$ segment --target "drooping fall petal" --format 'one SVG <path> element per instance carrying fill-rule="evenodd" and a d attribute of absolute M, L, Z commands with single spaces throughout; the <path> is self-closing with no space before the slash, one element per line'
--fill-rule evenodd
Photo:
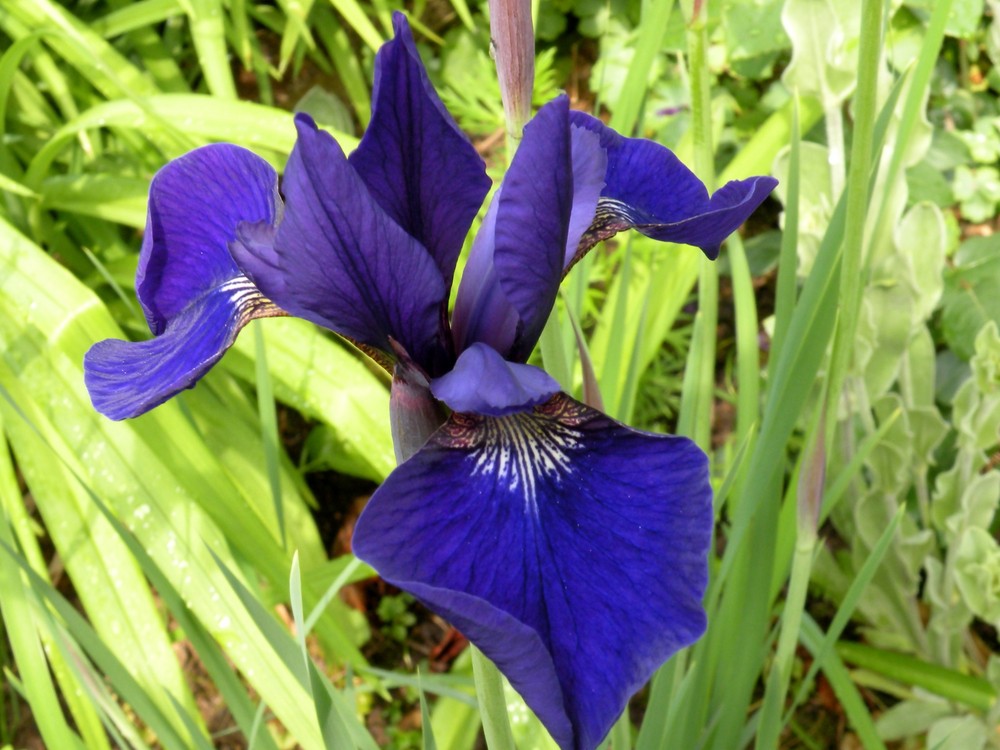
<path fill-rule="evenodd" d="M 607 154 L 607 171 L 594 221 L 575 254 L 576 258 L 598 242 L 626 229 L 633 228 L 654 239 L 700 247 L 710 259 L 717 257 L 721 243 L 744 222 L 772 191 L 778 182 L 770 177 L 756 177 L 730 182 L 710 196 L 703 183 L 668 148 L 648 140 L 625 138 L 592 116 L 580 112 L 571 112 L 572 125 L 597 134 Z"/>
<path fill-rule="evenodd" d="M 114 420 L 139 416 L 184 389 L 193 386 L 233 343 L 240 329 L 252 318 L 283 314 L 240 272 L 228 249 L 245 226 L 271 227 L 281 212 L 276 172 L 262 159 L 235 145 L 215 144 L 192 151 L 166 165 L 152 180 L 146 229 L 136 279 L 137 294 L 155 339 L 139 342 L 105 340 L 92 347 L 84 360 L 85 381 L 96 409 Z"/>
<path fill-rule="evenodd" d="M 454 413 L 415 455 L 395 470 L 372 498 L 355 527 L 354 550 L 387 580 L 410 592 L 454 624 L 497 664 L 564 750 L 594 750 L 631 696 L 672 653 L 699 638 L 706 624 L 700 601 L 707 582 L 707 554 L 713 522 L 706 456 L 689 440 L 634 431 L 560 393 L 544 404 L 502 418 Z"/>
<path fill-rule="evenodd" d="M 163 332 L 149 341 L 131 342 L 109 339 L 97 343 L 86 353 L 84 361 L 84 378 L 95 409 L 109 418 L 118 420 L 139 416 L 185 389 L 192 387 L 223 355 L 234 342 L 240 330 L 252 319 L 282 314 L 243 276 L 212 290 L 169 319 Z"/>

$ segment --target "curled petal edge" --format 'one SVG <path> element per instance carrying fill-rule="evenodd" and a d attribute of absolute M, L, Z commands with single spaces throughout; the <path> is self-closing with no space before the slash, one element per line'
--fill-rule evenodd
<path fill-rule="evenodd" d="M 146 341 L 134 342 L 110 339 L 99 342 L 90 348 L 84 359 L 84 380 L 95 409 L 110 419 L 119 420 L 140 416 L 184 390 L 192 387 L 212 368 L 235 341 L 240 330 L 252 319 L 281 316 L 286 314 L 263 296 L 246 277 L 240 276 L 225 282 L 168 320 L 162 334 Z"/>

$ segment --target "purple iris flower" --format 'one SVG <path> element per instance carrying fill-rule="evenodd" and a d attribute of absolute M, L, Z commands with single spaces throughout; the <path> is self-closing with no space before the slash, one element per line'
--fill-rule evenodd
<path fill-rule="evenodd" d="M 635 431 L 566 395 L 546 372 L 525 363 L 540 335 L 566 271 L 595 243 L 629 227 L 658 240 L 696 245 L 714 259 L 721 244 L 770 193 L 776 182 L 764 176 L 730 183 L 710 197 L 702 183 L 662 145 L 620 136 L 589 115 L 570 111 L 565 95 L 542 107 L 531 122 L 478 232 L 449 318 L 450 286 L 463 240 L 490 186 L 482 161 L 432 89 L 403 16 L 395 15 L 395 37 L 377 55 L 372 121 L 359 146 L 349 157 L 304 114 L 294 118 L 299 134 L 279 191 L 278 175 L 264 160 L 233 144 L 206 145 L 168 164 L 154 177 L 135 288 L 155 338 L 144 342 L 101 341 L 86 354 L 85 379 L 96 409 L 114 420 L 138 416 L 194 384 L 218 360 L 251 318 L 290 314 L 319 323 L 355 343 L 393 372 L 392 415 L 402 462 L 373 495 L 355 528 L 354 551 L 392 582 L 450 620 L 500 668 L 564 750 L 590 750 L 599 744 L 632 695 L 669 656 L 702 635 L 712 511 L 706 456 L 688 439 Z"/>

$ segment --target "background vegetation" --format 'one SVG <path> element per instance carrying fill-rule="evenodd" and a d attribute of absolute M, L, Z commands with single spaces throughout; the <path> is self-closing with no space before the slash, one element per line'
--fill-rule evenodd
<path fill-rule="evenodd" d="M 718 519 L 706 638 L 664 666 L 611 733 L 613 748 L 896 747 L 968 750 L 999 746 L 1000 518 L 1000 238 L 995 234 L 1000 193 L 1000 2 L 973 0 L 544 0 L 537 4 L 537 103 L 565 88 L 576 106 L 603 114 L 616 128 L 668 144 L 709 183 L 773 172 L 782 186 L 713 265 L 688 248 L 662 248 L 633 235 L 592 253 L 571 275 L 537 355 L 567 388 L 581 388 L 577 329 L 583 332 L 609 414 L 641 427 L 689 434 L 711 454 Z M 138 420 L 114 424 L 93 412 L 82 382 L 82 353 L 102 337 L 148 336 L 132 288 L 150 176 L 167 160 L 211 140 L 235 141 L 282 167 L 295 138 L 288 109 L 307 109 L 350 149 L 368 121 L 372 53 L 387 36 L 397 0 L 87 0 L 0 0 L 0 436 L 0 666 L 0 748 L 474 748 L 481 728 L 461 634 L 379 581 L 349 553 L 349 529 L 365 495 L 393 468 L 385 382 L 339 342 L 295 319 L 256 322 L 203 384 Z M 503 164 L 502 106 L 488 48 L 485 1 L 417 0 L 406 8 L 441 96 L 499 175 Z M 521 749 L 550 747 L 548 737 L 513 694 L 508 694 L 514 737 Z"/>

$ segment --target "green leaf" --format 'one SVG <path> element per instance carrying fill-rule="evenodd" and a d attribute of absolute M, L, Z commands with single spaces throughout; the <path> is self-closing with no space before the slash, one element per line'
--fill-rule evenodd
<path fill-rule="evenodd" d="M 6 360 L 61 436 L 69 453 L 79 457 L 87 484 L 132 526 L 134 532 L 210 632 L 223 643 L 232 661 L 248 674 L 259 693 L 304 747 L 320 748 L 320 736 L 302 686 L 274 656 L 274 651 L 233 598 L 210 553 L 214 551 L 232 560 L 229 544 L 246 549 L 246 558 L 265 569 L 273 585 L 286 575 L 286 557 L 243 507 L 238 490 L 228 483 L 216 460 L 175 404 L 160 408 L 138 420 L 116 424 L 94 413 L 83 384 L 81 360 L 92 341 L 121 335 L 95 296 L 35 245 L 0 220 L 0 294 L 18 314 L 15 323 L 23 327 L 25 344 L 7 352 Z"/>
<path fill-rule="evenodd" d="M 935 694 L 984 711 L 989 710 L 997 700 L 996 692 L 987 681 L 930 663 L 908 655 L 880 650 L 858 643 L 843 641 L 837 644 L 837 651 L 845 660 L 884 675 L 896 681 L 922 688 Z"/>
<path fill-rule="evenodd" d="M 721 4 L 722 23 L 725 31 L 726 49 L 731 60 L 742 60 L 788 49 L 791 43 L 781 23 L 783 0 L 728 0 Z"/>
<path fill-rule="evenodd" d="M 987 530 L 979 526 L 968 528 L 957 542 L 954 565 L 955 582 L 966 603 L 973 614 L 994 625 L 1000 624 L 1000 546 Z M 994 490 L 1000 489 L 1000 484 L 996 484 Z"/>
<path fill-rule="evenodd" d="M 800 173 L 809 177 L 798 182 L 798 240 L 797 251 L 798 265 L 797 272 L 800 277 L 806 277 L 811 270 L 822 239 L 828 228 L 834 208 L 834 198 L 832 192 L 832 180 L 827 147 L 809 142 L 802 142 L 799 147 Z M 792 183 L 789 179 L 790 159 L 790 150 L 784 148 L 775 159 L 771 172 L 780 180 L 775 192 L 780 201 L 787 206 L 790 196 L 786 193 Z"/>
<path fill-rule="evenodd" d="M 781 78 L 785 86 L 801 95 L 811 95 L 820 99 L 826 107 L 834 106 L 847 98 L 855 88 L 857 75 L 857 47 L 860 22 L 860 4 L 854 0 L 787 0 L 782 11 L 782 23 L 792 42 L 792 59 Z"/>
<path fill-rule="evenodd" d="M 144 179 L 106 174 L 75 174 L 47 178 L 41 185 L 42 207 L 51 210 L 61 210 L 91 216 L 141 229 L 145 226 L 147 196 L 150 182 Z"/>
<path fill-rule="evenodd" d="M 912 287 L 914 309 L 913 314 L 914 323 L 928 320 L 939 303 L 944 287 L 943 276 L 948 245 L 948 233 L 941 210 L 935 205 L 926 202 L 914 205 L 903 217 L 895 231 L 894 242 L 897 252 L 894 262 L 899 261 L 899 270 L 906 273 L 897 273 L 897 278 L 904 278 Z"/>
<path fill-rule="evenodd" d="M 869 399 L 873 401 L 885 394 L 895 381 L 911 336 L 914 303 L 913 294 L 908 285 L 894 281 L 887 281 L 869 286 L 863 291 L 862 306 L 857 333 L 857 344 L 856 362 L 862 366 L 865 386 Z"/>
<path fill-rule="evenodd" d="M 946 342 L 951 350 L 961 358 L 967 360 L 973 356 L 975 337 L 987 322 L 992 321 L 1000 324 L 1000 235 L 972 238 L 963 243 L 954 257 L 955 266 L 945 274 L 942 304 L 942 329 Z"/>
<path fill-rule="evenodd" d="M 19 413 L 4 399 L 0 400 L 0 408 L 15 450 L 19 467 L 83 605 L 100 636 L 120 663 L 130 664 L 132 676 L 163 715 L 178 721 L 167 697 L 168 693 L 193 716 L 198 713 L 182 674 L 165 627 L 141 572 L 113 529 L 100 519 L 94 519 L 89 495 L 78 485 L 74 475 L 83 476 L 83 464 L 64 466 L 60 461 L 72 460 L 70 452 L 41 413 L 41 409 L 23 387 L 6 361 L 0 363 L 0 384 L 16 402 Z M 0 295 L 0 340 L 13 358 L 27 356 L 23 331 L 15 345 L 17 314 Z M 183 726 L 175 722 L 173 728 L 184 733 Z"/>

